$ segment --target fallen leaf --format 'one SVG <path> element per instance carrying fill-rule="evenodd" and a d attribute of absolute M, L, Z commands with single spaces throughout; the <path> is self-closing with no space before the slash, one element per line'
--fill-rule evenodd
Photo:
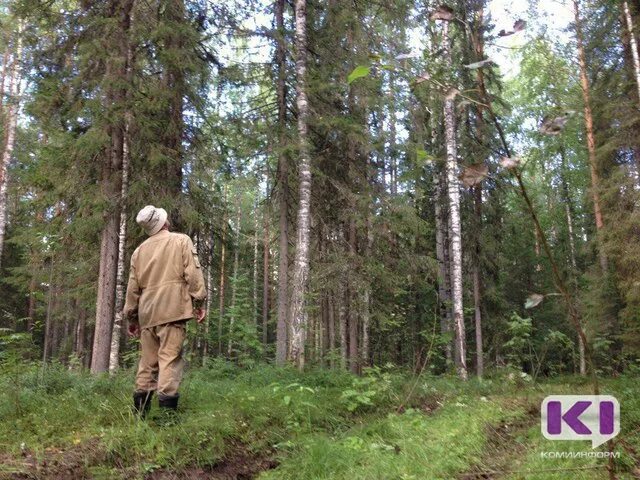
<path fill-rule="evenodd" d="M 544 299 L 544 295 L 538 294 L 530 294 L 526 301 L 524 308 L 527 309 L 533 308 L 539 305 Z"/>
<path fill-rule="evenodd" d="M 459 178 L 462 182 L 465 187 L 472 187 L 479 184 L 487 177 L 488 173 L 488 166 L 484 163 L 480 163 L 476 164 L 465 166 Z"/>
<path fill-rule="evenodd" d="M 447 21 L 451 21 L 455 18 L 454 16 L 454 12 L 452 8 L 446 5 L 442 4 L 435 9 L 430 15 L 429 18 L 431 21 L 440 20 Z"/>
<path fill-rule="evenodd" d="M 521 164 L 521 158 L 517 157 L 502 157 L 500 161 L 500 164 L 503 168 L 512 169 L 516 167 Z"/>

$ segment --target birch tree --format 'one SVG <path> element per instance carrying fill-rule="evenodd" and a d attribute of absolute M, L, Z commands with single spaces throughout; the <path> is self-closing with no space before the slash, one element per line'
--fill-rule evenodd
<path fill-rule="evenodd" d="M 299 155 L 299 202 L 297 218 L 297 235 L 291 301 L 290 351 L 289 358 L 301 371 L 304 367 L 305 359 L 305 345 L 308 316 L 306 308 L 306 294 L 308 289 L 311 182 L 311 171 L 308 132 L 308 123 L 309 111 L 306 87 L 307 40 L 306 33 L 306 0 L 295 0 L 295 11 L 296 95 L 298 114 L 297 122 Z"/>
<path fill-rule="evenodd" d="M 125 293 L 125 257 L 127 229 L 127 213 L 126 204 L 128 195 L 130 160 L 130 133 L 132 121 L 132 114 L 127 104 L 125 114 L 125 122 L 123 135 L 122 166 L 122 181 L 120 197 L 121 210 L 119 224 L 117 271 L 116 284 L 115 316 L 113 325 L 109 363 L 109 371 L 112 373 L 116 371 L 118 366 L 122 326 L 123 322 L 122 311 L 124 307 Z M 129 86 L 133 78 L 133 46 L 129 39 L 127 43 L 126 68 L 126 81 Z M 132 1 L 132 11 L 135 5 Z M 131 20 L 133 23 L 133 14 Z"/>
<path fill-rule="evenodd" d="M 12 57 L 12 61 L 9 85 L 9 92 L 8 107 L 6 110 L 2 158 L 0 166 L 0 265 L 4 246 L 4 240 L 7 221 L 6 215 L 7 207 L 8 168 L 11 161 L 15 143 L 17 120 L 20 102 L 21 67 L 22 57 L 22 23 L 20 20 L 15 40 L 16 45 L 14 53 Z M 5 63 L 2 68 L 6 69 L 6 62 L 10 56 L 5 54 Z M 4 95 L 4 84 L 3 89 L 0 93 L 0 97 Z"/>
<path fill-rule="evenodd" d="M 638 99 L 640 102 L 640 57 L 638 49 L 638 44 L 634 28 L 633 18 L 629 6 L 628 1 L 624 0 L 622 4 L 627 28 L 629 36 L 629 40 L 634 71 L 635 81 L 638 94 Z"/>
<path fill-rule="evenodd" d="M 465 327 L 464 322 L 462 272 L 462 255 L 459 183 L 457 177 L 457 146 L 454 98 L 453 93 L 447 93 L 444 103 L 446 158 L 445 168 L 447 180 L 447 190 L 449 213 L 449 226 L 451 261 L 450 272 L 451 280 L 453 317 L 455 337 L 455 349 L 454 347 L 456 369 L 460 378 L 467 380 Z M 445 61 L 450 68 L 452 64 L 452 55 L 449 34 L 449 24 L 446 20 L 443 24 L 443 42 Z"/>

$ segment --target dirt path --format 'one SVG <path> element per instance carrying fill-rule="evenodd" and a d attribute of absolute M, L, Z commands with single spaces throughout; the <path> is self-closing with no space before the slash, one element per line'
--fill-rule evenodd
<path fill-rule="evenodd" d="M 145 480 L 198 480 L 202 479 L 213 480 L 249 480 L 254 478 L 261 472 L 275 468 L 278 464 L 275 460 L 275 452 L 271 451 L 265 452 L 253 453 L 249 451 L 242 445 L 235 445 L 230 448 L 230 453 L 215 465 L 209 468 L 190 468 L 184 471 L 177 473 L 166 470 L 159 470 L 145 476 Z"/>
<path fill-rule="evenodd" d="M 527 449 L 525 441 L 527 431 L 539 421 L 540 408 L 536 405 L 528 405 L 525 416 L 509 421 L 503 421 L 496 425 L 487 425 L 487 435 L 488 441 L 481 461 L 468 471 L 458 476 L 458 480 L 500 479 L 506 477 L 510 471 L 517 470 L 518 461 L 524 457 Z"/>
<path fill-rule="evenodd" d="M 0 480 L 89 480 L 94 478 L 90 468 L 103 464 L 105 460 L 103 451 L 96 440 L 65 449 L 48 449 L 38 458 L 26 451 L 20 459 L 12 457 L 0 458 L 0 462 L 3 467 L 0 471 Z M 251 452 L 244 445 L 234 444 L 229 446 L 229 453 L 215 465 L 205 468 L 193 467 L 177 472 L 166 469 L 160 469 L 146 475 L 144 480 L 249 480 L 255 478 L 259 473 L 276 467 L 275 452 L 265 451 L 257 453 Z M 118 478 L 139 478 L 137 469 L 124 467 L 116 470 Z"/>

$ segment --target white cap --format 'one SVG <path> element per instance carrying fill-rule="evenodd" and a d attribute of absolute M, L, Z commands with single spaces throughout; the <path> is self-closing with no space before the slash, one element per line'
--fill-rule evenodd
<path fill-rule="evenodd" d="M 149 205 L 143 208 L 138 214 L 135 221 L 142 227 L 149 236 L 153 236 L 161 230 L 167 221 L 168 215 L 166 210 Z"/>

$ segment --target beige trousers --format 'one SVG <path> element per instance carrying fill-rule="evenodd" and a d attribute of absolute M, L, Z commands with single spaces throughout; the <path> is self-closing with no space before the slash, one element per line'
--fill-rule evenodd
<path fill-rule="evenodd" d="M 136 379 L 136 391 L 148 391 L 157 390 L 159 396 L 176 396 L 182 379 L 184 364 L 182 353 L 183 344 L 186 334 L 186 320 L 184 320 L 142 329 L 140 336 L 141 342 L 141 354 Z"/>

